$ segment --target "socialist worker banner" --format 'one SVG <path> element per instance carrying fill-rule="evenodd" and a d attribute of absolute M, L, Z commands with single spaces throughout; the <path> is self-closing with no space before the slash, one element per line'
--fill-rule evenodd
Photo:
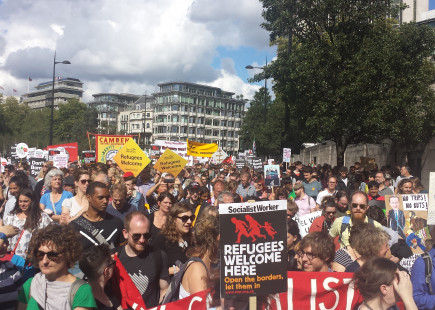
<path fill-rule="evenodd" d="M 96 139 L 96 154 L 97 154 L 96 158 L 97 162 L 106 163 L 107 160 L 113 160 L 113 158 L 123 146 L 132 136 L 118 135 L 95 135 Z"/>
<path fill-rule="evenodd" d="M 272 201 L 246 203 L 220 204 L 219 209 L 220 233 L 221 267 L 221 296 L 226 297 L 240 295 L 250 296 L 274 294 L 286 291 L 287 287 L 286 277 L 287 255 L 286 211 L 287 207 L 286 201 L 278 200 Z"/>
<path fill-rule="evenodd" d="M 69 143 L 56 145 L 52 145 L 47 147 L 46 150 L 50 151 L 51 150 L 57 150 L 61 152 L 59 153 L 64 153 L 65 150 L 68 154 L 69 156 L 68 161 L 70 162 L 74 162 L 78 160 L 78 143 L 76 142 L 72 142 L 74 143 Z"/>
<path fill-rule="evenodd" d="M 207 157 L 212 157 L 212 156 L 218 149 L 218 145 L 215 143 L 208 144 L 191 141 L 190 142 L 187 138 L 187 154 L 188 156 Z"/>

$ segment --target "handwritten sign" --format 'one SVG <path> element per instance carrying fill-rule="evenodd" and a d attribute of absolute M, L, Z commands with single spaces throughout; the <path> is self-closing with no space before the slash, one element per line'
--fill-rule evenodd
<path fill-rule="evenodd" d="M 169 149 L 166 149 L 154 166 L 154 170 L 155 169 L 163 173 L 170 173 L 175 177 L 177 176 L 187 163 L 188 161 L 174 152 Z"/>
<path fill-rule="evenodd" d="M 57 154 L 53 155 L 53 166 L 57 167 L 58 168 L 67 168 L 68 164 L 68 159 L 69 155 L 67 154 Z"/>
<path fill-rule="evenodd" d="M 308 234 L 309 230 L 310 227 L 314 220 L 315 219 L 321 216 L 322 212 L 321 211 L 317 211 L 309 214 L 307 214 L 296 219 L 297 220 L 301 236 L 302 237 L 303 237 Z"/>
<path fill-rule="evenodd" d="M 402 195 L 403 207 L 404 210 L 409 210 L 407 211 L 416 210 L 427 210 L 428 208 L 428 195 L 426 194 L 411 194 L 409 195 Z"/>
<path fill-rule="evenodd" d="M 135 177 L 139 175 L 139 174 L 151 161 L 133 139 L 129 139 L 114 157 L 115 162 L 119 165 L 124 172 L 132 172 Z"/>

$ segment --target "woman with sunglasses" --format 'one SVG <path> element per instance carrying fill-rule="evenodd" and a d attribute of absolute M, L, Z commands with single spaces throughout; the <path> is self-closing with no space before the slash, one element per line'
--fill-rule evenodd
<path fill-rule="evenodd" d="M 63 185 L 64 173 L 59 169 L 52 169 L 47 174 L 45 178 L 45 186 L 48 191 L 41 197 L 40 204 L 40 208 L 50 216 L 51 216 L 52 220 L 58 222 L 60 221 L 62 210 L 62 204 L 65 199 L 74 197 L 71 192 L 64 190 Z"/>
<path fill-rule="evenodd" d="M 80 268 L 85 275 L 92 290 L 93 295 L 94 295 L 98 310 L 122 310 L 120 302 L 114 295 L 112 291 L 112 286 L 110 281 L 113 276 L 116 261 L 111 256 L 110 250 L 108 245 L 102 244 L 102 245 L 91 247 L 85 250 L 81 256 L 79 263 Z"/>
<path fill-rule="evenodd" d="M 51 221 L 50 217 L 39 208 L 38 201 L 34 198 L 32 190 L 26 188 L 20 192 L 17 198 L 15 206 L 9 215 L 6 215 L 4 221 L 4 225 L 11 225 L 18 228 L 21 232 L 9 239 L 9 246 L 8 250 L 26 259 L 27 254 L 27 250 L 34 231 L 38 229 L 41 229 L 49 225 Z"/>
<path fill-rule="evenodd" d="M 157 211 L 151 213 L 147 216 L 150 221 L 151 225 L 150 230 L 151 236 L 151 240 L 158 235 L 165 224 L 169 215 L 170 210 L 175 202 L 174 196 L 167 191 L 163 192 L 157 197 L 156 202 L 158 207 Z"/>
<path fill-rule="evenodd" d="M 217 262 L 219 247 L 219 226 L 217 218 L 213 216 L 208 216 L 195 224 L 194 234 L 195 243 L 187 252 L 188 257 L 199 257 L 203 262 L 192 262 L 187 266 L 181 282 L 179 296 L 179 300 L 186 297 L 209 288 L 210 280 L 210 265 Z"/>
<path fill-rule="evenodd" d="M 31 240 L 29 248 L 28 256 L 33 265 L 42 271 L 26 281 L 20 294 L 18 300 L 19 302 L 18 309 L 50 309 L 57 310 L 74 309 L 79 310 L 96 308 L 96 304 L 92 292 L 91 288 L 88 284 L 69 273 L 68 269 L 74 266 L 75 262 L 79 259 L 81 252 L 81 246 L 79 242 L 79 235 L 73 228 L 68 225 L 59 225 L 51 224 L 45 228 L 41 229 L 36 232 Z M 73 298 L 71 293 L 72 287 L 77 290 Z"/>
<path fill-rule="evenodd" d="M 369 259 L 361 268 L 359 271 L 354 274 L 353 281 L 355 288 L 357 288 L 364 299 L 363 303 L 359 306 L 358 310 L 370 310 L 377 309 L 381 310 L 392 309 L 396 309 L 396 303 L 401 299 L 403 303 L 405 310 L 418 310 L 414 301 L 412 284 L 409 275 L 404 271 L 399 271 L 395 263 L 385 258 L 378 257 Z"/>
<path fill-rule="evenodd" d="M 76 195 L 73 197 L 64 200 L 62 204 L 62 210 L 61 223 L 68 223 L 76 218 L 80 217 L 83 213 L 87 211 L 89 204 L 86 196 L 86 192 L 88 185 L 92 182 L 90 173 L 86 170 L 79 170 L 74 173 L 74 182 L 76 190 Z"/>
<path fill-rule="evenodd" d="M 186 252 L 192 243 L 192 224 L 195 219 L 195 215 L 193 215 L 190 207 L 183 203 L 176 203 L 170 210 L 165 224 L 160 234 L 156 236 L 151 245 L 162 250 L 166 253 L 168 258 L 169 273 L 172 277 L 179 269 L 176 262 L 185 263 L 187 260 Z"/>

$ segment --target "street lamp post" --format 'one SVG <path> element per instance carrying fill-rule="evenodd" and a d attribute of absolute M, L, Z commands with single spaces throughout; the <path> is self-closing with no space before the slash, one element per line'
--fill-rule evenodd
<path fill-rule="evenodd" d="M 62 61 L 60 62 L 56 62 L 56 52 L 55 50 L 53 66 L 52 89 L 51 108 L 50 126 L 50 130 L 49 145 L 52 145 L 53 143 L 53 126 L 54 106 L 54 97 L 55 91 L 54 93 L 55 79 L 55 68 L 56 64 L 71 64 L 71 62 L 67 60 Z"/>
<path fill-rule="evenodd" d="M 267 61 L 267 55 L 266 57 L 266 61 L 265 66 L 261 67 L 255 67 L 251 65 L 248 65 L 244 68 L 249 69 L 259 69 L 263 70 L 265 74 L 264 79 L 265 83 L 264 84 L 265 91 L 264 98 L 264 107 L 265 111 L 264 118 L 264 123 L 266 123 L 267 113 L 267 78 L 266 71 L 265 73 L 268 64 Z"/>

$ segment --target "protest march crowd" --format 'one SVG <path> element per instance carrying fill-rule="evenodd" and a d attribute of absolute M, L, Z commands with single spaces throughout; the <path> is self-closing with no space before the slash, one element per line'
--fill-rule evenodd
<path fill-rule="evenodd" d="M 220 298 L 219 205 L 233 203 L 284 200 L 287 206 L 287 271 L 310 272 L 306 278 L 320 272 L 353 272 L 352 284 L 362 297 L 356 308 L 363 310 L 395 309 L 397 303 L 404 309 L 433 309 L 435 305 L 434 249 L 430 235 L 435 232 L 435 227 L 429 226 L 421 216 L 407 219 L 399 205 L 404 201 L 401 195 L 426 194 L 426 188 L 407 166 L 378 168 L 368 171 L 357 162 L 351 167 L 335 167 L 300 163 L 280 164 L 279 183 L 267 187 L 267 178 L 263 172 L 245 166 L 237 168 L 233 163 L 212 164 L 198 163 L 184 169 L 177 175 L 159 172 L 148 165 L 136 178 L 131 172 L 124 172 L 113 162 L 89 164 L 71 163 L 67 168 L 57 169 L 47 160 L 36 178 L 30 177 L 27 163 L 6 165 L 0 179 L 1 224 L 0 229 L 0 309 L 149 309 L 206 291 L 207 309 L 249 309 L 249 297 Z M 270 296 L 257 296 L 258 309 L 273 309 Z M 411 268 L 403 268 L 401 261 L 411 258 L 417 249 L 424 254 L 415 259 Z M 238 239 L 255 234 L 240 223 Z M 264 228 L 273 237 L 276 232 L 266 226 L 268 216 L 266 211 Z M 310 218 L 309 225 L 302 224 L 304 218 Z M 257 236 L 262 236 L 257 226 Z"/>

